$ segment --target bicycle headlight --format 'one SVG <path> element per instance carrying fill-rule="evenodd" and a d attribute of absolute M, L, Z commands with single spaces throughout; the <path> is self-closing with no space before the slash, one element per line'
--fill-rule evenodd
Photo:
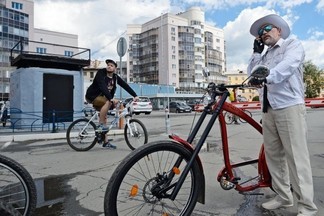
<path fill-rule="evenodd" d="M 205 94 L 202 101 L 203 105 L 206 106 L 210 103 L 211 99 L 211 98 L 209 94 Z"/>

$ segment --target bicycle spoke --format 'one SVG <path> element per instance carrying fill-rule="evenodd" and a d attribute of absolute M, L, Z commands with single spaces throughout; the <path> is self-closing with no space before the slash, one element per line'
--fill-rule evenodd
<path fill-rule="evenodd" d="M 145 215 L 176 215 L 183 207 L 190 197 L 192 186 L 192 182 L 191 173 L 188 175 L 176 199 L 173 201 L 169 199 L 156 197 L 152 192 L 153 189 L 160 180 L 158 176 L 164 175 L 166 176 L 173 171 L 173 167 L 179 155 L 169 151 L 159 151 L 147 155 L 136 162 L 127 173 L 120 186 L 117 201 L 117 207 L 121 215 L 143 215 L 145 211 Z M 178 176 L 173 174 L 173 178 L 168 185 L 172 185 L 178 181 Z M 183 170 L 186 163 L 182 163 L 178 169 Z M 169 196 L 172 190 L 164 194 L 163 196 Z M 136 185 L 138 189 L 134 189 L 135 185 Z M 131 192 L 135 191 L 133 195 Z"/>
<path fill-rule="evenodd" d="M 69 127 L 67 131 L 67 141 L 68 143 L 74 150 L 79 151 L 86 151 L 90 149 L 95 145 L 96 141 L 96 131 L 95 133 L 96 128 L 95 124 L 86 119 L 79 119 L 75 121 L 69 126 Z"/>

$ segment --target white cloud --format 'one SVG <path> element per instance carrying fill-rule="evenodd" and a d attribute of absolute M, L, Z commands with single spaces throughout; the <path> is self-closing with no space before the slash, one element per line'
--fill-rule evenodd
<path fill-rule="evenodd" d="M 324 0 L 319 0 L 317 5 L 316 6 L 317 11 L 322 12 L 324 12 Z"/>
<path fill-rule="evenodd" d="M 253 45 L 254 37 L 250 34 L 249 30 L 253 22 L 263 16 L 267 14 L 274 13 L 274 11 L 268 10 L 261 7 L 256 8 L 252 9 L 249 8 L 242 11 L 241 12 L 236 19 L 227 23 L 224 28 L 226 42 L 227 60 L 228 65 L 227 66 L 227 71 L 231 73 L 231 72 L 235 72 L 238 70 L 246 71 L 248 61 L 252 53 L 253 49 Z"/>
<path fill-rule="evenodd" d="M 262 7 L 258 7 L 253 9 L 249 8 L 244 10 L 238 15 L 236 19 L 227 23 L 224 28 L 225 34 L 227 53 L 227 72 L 231 73 L 240 70 L 246 71 L 248 61 L 252 53 L 253 47 L 253 42 L 254 38 L 249 32 L 250 27 L 254 21 L 263 16 L 272 13 L 276 13 L 275 11 L 269 10 Z M 312 35 L 306 40 L 302 41 L 305 51 L 306 56 L 306 60 L 310 60 L 316 65 L 321 68 L 324 68 L 324 39 L 323 41 L 324 32 L 319 31 L 314 29 L 308 33 Z M 285 20 L 286 20 L 292 29 L 292 33 L 291 37 L 298 37 L 293 34 L 293 24 L 298 18 L 298 16 L 294 16 L 288 9 L 288 14 L 282 15 Z"/>
<path fill-rule="evenodd" d="M 302 41 L 305 51 L 306 55 L 305 59 L 307 60 L 311 60 L 312 62 L 313 63 L 320 68 L 324 69 L 324 40 L 304 40 L 306 41 Z"/>
<path fill-rule="evenodd" d="M 35 27 L 56 31 L 65 32 L 79 35 L 79 47 L 91 48 L 91 51 L 97 53 L 91 57 L 94 59 L 103 60 L 108 57 L 116 59 L 119 59 L 116 49 L 118 39 L 126 30 L 126 25 L 136 23 L 141 24 L 157 17 L 166 12 L 176 13 L 184 9 L 180 3 L 177 7 L 170 8 L 169 1 L 161 0 L 80 0 L 34 0 L 35 4 Z M 290 1 L 291 5 L 280 0 L 270 0 L 265 2 L 258 0 L 234 0 L 228 1 L 200 0 L 200 5 L 205 4 L 209 10 L 214 7 L 232 6 L 241 4 L 248 5 L 255 2 L 266 4 L 264 7 L 248 8 L 242 10 L 234 20 L 229 20 L 224 27 L 226 43 L 227 67 L 227 72 L 234 72 L 238 70 L 246 71 L 247 63 L 252 51 L 254 38 L 250 35 L 249 30 L 252 23 L 257 19 L 269 13 L 277 13 L 273 10 L 267 9 L 271 5 L 285 4 L 286 10 L 285 14 L 280 14 L 288 23 L 293 31 L 294 23 L 300 18 L 292 12 L 290 7 L 311 1 L 305 0 Z M 310 31 L 311 35 L 308 40 L 303 41 L 306 52 L 306 57 L 310 59 L 320 67 L 324 68 L 324 55 L 321 50 L 324 50 L 322 31 L 317 30 Z M 320 0 L 316 7 L 324 11 L 324 0 Z M 208 20 L 208 24 L 215 24 L 218 20 Z M 184 1 L 189 4 L 190 0 Z"/>
<path fill-rule="evenodd" d="M 90 48 L 92 52 L 96 52 L 95 58 L 103 60 L 108 57 L 114 58 L 118 56 L 116 52 L 116 48 L 118 39 L 126 30 L 126 25 L 132 23 L 143 23 L 161 15 L 161 12 L 168 10 L 169 6 L 167 1 L 161 0 L 155 0 L 153 5 L 150 0 L 115 0 L 77 1 L 73 1 L 35 0 L 35 27 L 56 31 L 64 32 L 79 35 L 79 46 L 81 47 Z"/>

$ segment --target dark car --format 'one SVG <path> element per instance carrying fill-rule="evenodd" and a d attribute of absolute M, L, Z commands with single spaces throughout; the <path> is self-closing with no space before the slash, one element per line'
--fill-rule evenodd
<path fill-rule="evenodd" d="M 192 110 L 193 109 L 184 102 L 182 101 L 172 101 L 174 102 L 170 102 L 169 111 L 171 112 L 180 113 L 185 112 L 189 112 L 189 114 Z"/>

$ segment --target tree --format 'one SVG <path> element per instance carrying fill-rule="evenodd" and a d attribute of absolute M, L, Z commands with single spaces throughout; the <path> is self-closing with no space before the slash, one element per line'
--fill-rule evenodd
<path fill-rule="evenodd" d="M 305 97 L 308 98 L 314 98 L 319 96 L 321 91 L 324 87 L 324 70 L 322 69 L 320 69 L 310 61 L 308 61 L 303 64 L 304 69 L 304 77 L 305 89 L 306 89 L 305 93 Z"/>

